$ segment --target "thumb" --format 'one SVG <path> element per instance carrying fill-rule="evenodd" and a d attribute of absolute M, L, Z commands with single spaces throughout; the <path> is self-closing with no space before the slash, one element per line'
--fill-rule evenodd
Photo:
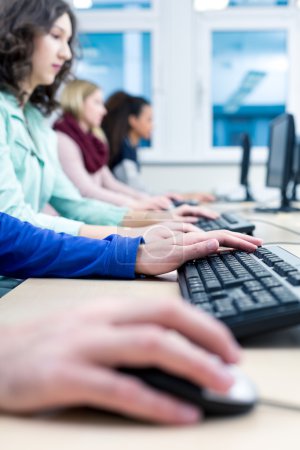
<path fill-rule="evenodd" d="M 194 244 L 184 247 L 182 247 L 183 251 L 183 256 L 184 262 L 194 259 L 202 258 L 214 253 L 218 250 L 219 246 L 219 241 L 216 239 L 211 239 L 206 241 Z"/>

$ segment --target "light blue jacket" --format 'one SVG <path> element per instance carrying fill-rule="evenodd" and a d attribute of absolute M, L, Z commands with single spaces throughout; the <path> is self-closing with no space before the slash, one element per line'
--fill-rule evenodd
<path fill-rule="evenodd" d="M 36 226 L 70 234 L 77 235 L 82 223 L 102 225 L 117 225 L 121 223 L 128 210 L 95 200 L 83 198 L 77 189 L 65 175 L 58 161 L 56 135 L 40 112 L 28 102 L 22 111 L 15 97 L 5 92 L 0 92 L 0 211 L 4 212 Z M 59 212 L 62 218 L 40 213 L 48 202 Z"/>

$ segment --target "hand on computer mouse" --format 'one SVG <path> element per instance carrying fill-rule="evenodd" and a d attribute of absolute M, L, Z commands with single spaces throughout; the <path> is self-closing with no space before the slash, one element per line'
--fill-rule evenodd
<path fill-rule="evenodd" d="M 208 232 L 199 231 L 183 234 L 177 234 L 171 238 L 149 243 L 139 247 L 136 263 L 136 273 L 147 275 L 157 275 L 175 270 L 187 261 L 204 257 L 217 252 L 220 248 L 220 246 L 224 246 L 250 252 L 254 252 L 257 248 L 262 243 L 261 239 L 239 233 L 235 233 L 228 231 L 216 231 Z"/>
<path fill-rule="evenodd" d="M 121 366 L 136 367 L 154 366 L 201 385 L 222 392 L 228 391 L 234 380 L 226 365 L 239 361 L 240 351 L 230 333 L 222 324 L 178 299 L 171 300 L 154 298 L 144 299 L 104 299 L 102 295 L 95 302 L 77 310 L 73 308 L 55 315 L 26 324 L 0 326 L 0 411 L 13 413 L 28 413 L 53 408 L 86 405 L 121 413 L 132 417 L 159 423 L 172 424 L 194 423 L 201 418 L 201 410 L 149 386 L 135 377 L 123 374 L 115 370 Z M 218 355 L 221 359 L 217 361 L 212 355 Z"/>

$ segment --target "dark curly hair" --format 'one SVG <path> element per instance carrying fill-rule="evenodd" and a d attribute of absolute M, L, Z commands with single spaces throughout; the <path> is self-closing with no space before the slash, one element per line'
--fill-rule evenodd
<path fill-rule="evenodd" d="M 38 86 L 33 92 L 30 97 L 30 102 L 34 105 L 46 115 L 50 114 L 58 105 L 55 99 L 55 95 L 60 85 L 69 75 L 74 55 L 74 43 L 76 31 L 76 18 L 69 5 L 64 0 L 0 0 L 0 90 L 9 92 L 16 96 L 21 104 L 25 94 L 20 87 L 21 82 L 30 75 L 32 68 L 32 57 L 34 49 L 34 37 L 42 33 L 48 33 L 56 20 L 66 13 L 69 15 L 72 25 L 72 36 L 70 41 L 70 45 L 72 53 L 72 59 L 65 62 L 61 70 L 58 74 L 53 84 L 49 86 Z"/>
<path fill-rule="evenodd" d="M 130 130 L 129 117 L 132 116 L 139 117 L 142 111 L 144 106 L 150 105 L 149 101 L 142 97 L 133 96 L 123 91 L 117 91 L 108 98 L 105 104 L 107 111 L 107 113 L 102 122 L 102 127 L 108 140 L 110 149 L 110 158 L 109 165 L 112 169 L 117 162 L 120 154 L 122 143 L 127 136 Z"/>

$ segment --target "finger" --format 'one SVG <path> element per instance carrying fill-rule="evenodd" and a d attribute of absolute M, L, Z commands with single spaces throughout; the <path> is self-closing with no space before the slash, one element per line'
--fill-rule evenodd
<path fill-rule="evenodd" d="M 181 216 L 176 214 L 173 216 L 173 220 L 176 221 L 180 222 L 193 224 L 198 222 L 199 218 L 194 216 Z"/>
<path fill-rule="evenodd" d="M 194 244 L 198 242 L 202 242 L 208 239 L 218 239 L 219 243 L 225 246 L 242 250 L 249 252 L 253 252 L 257 249 L 256 238 L 246 237 L 246 235 L 230 233 L 231 232 L 217 231 L 216 232 L 200 233 L 196 233 L 192 232 L 176 236 L 175 241 L 176 245 L 184 246 Z M 166 241 L 167 246 L 168 241 Z"/>
<path fill-rule="evenodd" d="M 234 236 L 252 243 L 258 246 L 260 246 L 263 244 L 263 240 L 260 238 L 253 236 L 248 235 L 241 233 L 236 232 L 232 232 L 228 230 L 220 230 L 216 232 L 219 233 L 221 232 Z M 214 232 L 207 232 L 207 234 L 214 234 Z"/>
<path fill-rule="evenodd" d="M 180 231 L 185 233 L 192 232 L 197 232 L 201 231 L 198 227 L 192 224 L 187 223 L 183 222 L 169 222 L 162 224 L 171 230 L 176 231 Z"/>
<path fill-rule="evenodd" d="M 251 241 L 244 238 L 244 236 L 240 237 L 236 236 L 233 234 L 222 233 L 220 232 L 221 233 L 216 233 L 216 238 L 222 246 L 225 246 L 230 248 L 239 249 L 244 251 L 251 252 L 255 251 L 257 249 L 257 245 Z"/>
<path fill-rule="evenodd" d="M 219 322 L 178 298 L 169 299 L 163 298 L 151 298 L 151 301 L 141 303 L 139 299 L 114 299 L 101 302 L 101 307 L 97 304 L 85 309 L 79 317 L 85 316 L 90 328 L 96 327 L 98 329 L 103 322 L 107 324 L 112 323 L 118 325 L 148 323 L 176 330 L 186 336 L 191 340 L 213 353 L 218 355 L 225 361 L 229 363 L 234 363 L 238 361 L 239 357 L 239 349 L 229 330 Z"/>
<path fill-rule="evenodd" d="M 186 215 L 191 216 L 204 217 L 214 219 L 220 216 L 219 215 L 218 213 L 209 209 L 198 206 L 183 205 L 175 209 L 176 213 L 180 215 Z"/>
<path fill-rule="evenodd" d="M 72 388 L 72 391 L 77 398 L 80 404 L 87 404 L 94 407 L 103 408 L 135 418 L 163 424 L 186 424 L 198 422 L 202 416 L 200 410 L 190 405 L 171 397 L 148 386 L 133 376 L 126 375 L 109 370 L 93 368 L 78 369 L 74 374 L 68 389 Z"/>
<path fill-rule="evenodd" d="M 86 359 L 112 367 L 156 367 L 184 378 L 203 386 L 224 392 L 233 384 L 233 378 L 225 365 L 206 351 L 199 347 L 177 332 L 167 330 L 156 325 L 144 324 L 142 325 L 125 325 L 98 329 L 94 328 L 85 334 L 77 345 L 81 350 L 82 356 Z"/>

